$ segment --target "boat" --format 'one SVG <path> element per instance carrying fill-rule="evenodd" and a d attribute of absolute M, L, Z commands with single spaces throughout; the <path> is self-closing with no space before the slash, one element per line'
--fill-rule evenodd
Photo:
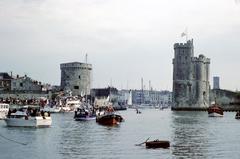
<path fill-rule="evenodd" d="M 7 114 L 8 114 L 9 108 L 9 104 L 1 103 L 0 104 L 0 119 L 5 119 Z"/>
<path fill-rule="evenodd" d="M 97 113 L 96 122 L 98 122 L 100 124 L 110 126 L 118 125 L 120 122 L 124 121 L 124 120 L 121 115 L 116 114 L 113 109 L 112 107 L 108 107 L 107 110 L 102 111 L 98 111 Z"/>
<path fill-rule="evenodd" d="M 216 102 L 216 101 L 207 109 L 208 113 L 208 116 L 211 117 L 223 117 L 224 113 L 223 114 L 223 110 Z"/>
<path fill-rule="evenodd" d="M 50 127 L 52 123 L 52 119 L 51 118 L 50 113 L 49 113 L 42 111 L 38 111 L 38 109 L 29 107 L 30 106 L 24 106 L 24 107 L 18 110 L 9 111 L 7 116 L 6 119 L 4 119 L 7 125 L 7 126 L 14 127 Z"/>
<path fill-rule="evenodd" d="M 162 148 L 166 149 L 170 147 L 170 142 L 169 141 L 165 141 L 156 140 L 152 141 L 149 141 L 145 142 L 146 148 L 151 149 L 149 148 L 153 149 L 158 148 Z"/>
<path fill-rule="evenodd" d="M 40 110 L 43 110 L 45 112 L 55 113 L 59 113 L 61 111 L 61 107 L 59 107 L 55 105 L 56 106 L 46 106 L 42 109 Z"/>
<path fill-rule="evenodd" d="M 237 111 L 236 116 L 235 114 L 235 119 L 240 119 L 240 111 Z"/>
<path fill-rule="evenodd" d="M 141 111 L 137 108 L 136 107 L 136 112 L 137 114 L 141 114 Z"/>
<path fill-rule="evenodd" d="M 96 113 L 95 113 L 93 108 L 79 107 L 81 108 L 77 108 L 75 111 L 74 119 L 77 121 L 84 121 L 95 120 L 96 118 Z"/>
<path fill-rule="evenodd" d="M 73 112 L 78 108 L 79 108 L 81 103 L 80 100 L 76 99 L 67 99 L 66 102 L 66 104 L 61 106 L 61 112 Z"/>

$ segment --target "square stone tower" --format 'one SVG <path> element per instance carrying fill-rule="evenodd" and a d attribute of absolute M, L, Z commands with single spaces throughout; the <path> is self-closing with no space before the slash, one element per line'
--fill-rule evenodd
<path fill-rule="evenodd" d="M 185 43 L 178 43 L 174 44 L 174 48 L 173 71 L 173 103 L 172 110 L 197 110 L 206 109 L 209 105 L 209 95 L 210 91 L 209 76 L 209 71 L 210 59 L 205 57 L 204 55 L 199 55 L 199 57 L 194 57 L 194 53 L 193 40 L 190 40 Z"/>

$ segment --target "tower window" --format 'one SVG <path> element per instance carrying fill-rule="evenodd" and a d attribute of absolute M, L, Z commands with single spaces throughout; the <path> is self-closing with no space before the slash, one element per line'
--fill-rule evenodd
<path fill-rule="evenodd" d="M 79 79 L 81 79 L 81 76 L 79 74 Z"/>
<path fill-rule="evenodd" d="M 79 86 L 74 86 L 74 89 L 79 89 Z"/>

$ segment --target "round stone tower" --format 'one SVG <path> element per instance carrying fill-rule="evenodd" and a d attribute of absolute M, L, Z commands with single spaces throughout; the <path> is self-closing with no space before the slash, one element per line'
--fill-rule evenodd
<path fill-rule="evenodd" d="M 61 88 L 67 91 L 70 90 L 72 93 L 72 95 L 88 95 L 90 94 L 91 84 L 91 78 L 92 66 L 91 64 L 76 62 L 72 62 L 70 63 L 66 63 L 60 64 L 61 74 Z"/>

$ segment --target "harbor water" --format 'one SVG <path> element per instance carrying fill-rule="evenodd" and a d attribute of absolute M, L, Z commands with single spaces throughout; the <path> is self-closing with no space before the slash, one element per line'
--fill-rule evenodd
<path fill-rule="evenodd" d="M 170 110 L 142 109 L 142 114 L 136 114 L 135 110 L 129 109 L 130 110 L 118 112 L 124 117 L 125 121 L 118 126 L 114 127 L 103 126 L 96 123 L 95 120 L 83 122 L 73 120 L 73 113 L 56 114 L 52 114 L 53 125 L 49 128 L 23 128 L 7 127 L 3 120 L 0 121 L 0 158 L 3 159 L 77 159 L 83 158 L 84 159 L 117 159 L 128 158 L 132 159 L 181 158 L 195 158 L 224 159 L 228 158 L 235 159 L 240 159 L 240 120 L 235 120 L 235 112 L 225 112 L 224 117 L 220 118 L 209 118 L 206 112 L 173 112 Z M 168 149 L 146 149 L 145 146 L 134 146 L 145 141 L 149 136 L 151 141 L 156 139 L 163 140 L 169 140 L 172 146 Z M 25 145 L 20 144 L 13 141 L 15 141 L 27 144 Z M 9 142 L 6 138 L 13 140 Z"/>

